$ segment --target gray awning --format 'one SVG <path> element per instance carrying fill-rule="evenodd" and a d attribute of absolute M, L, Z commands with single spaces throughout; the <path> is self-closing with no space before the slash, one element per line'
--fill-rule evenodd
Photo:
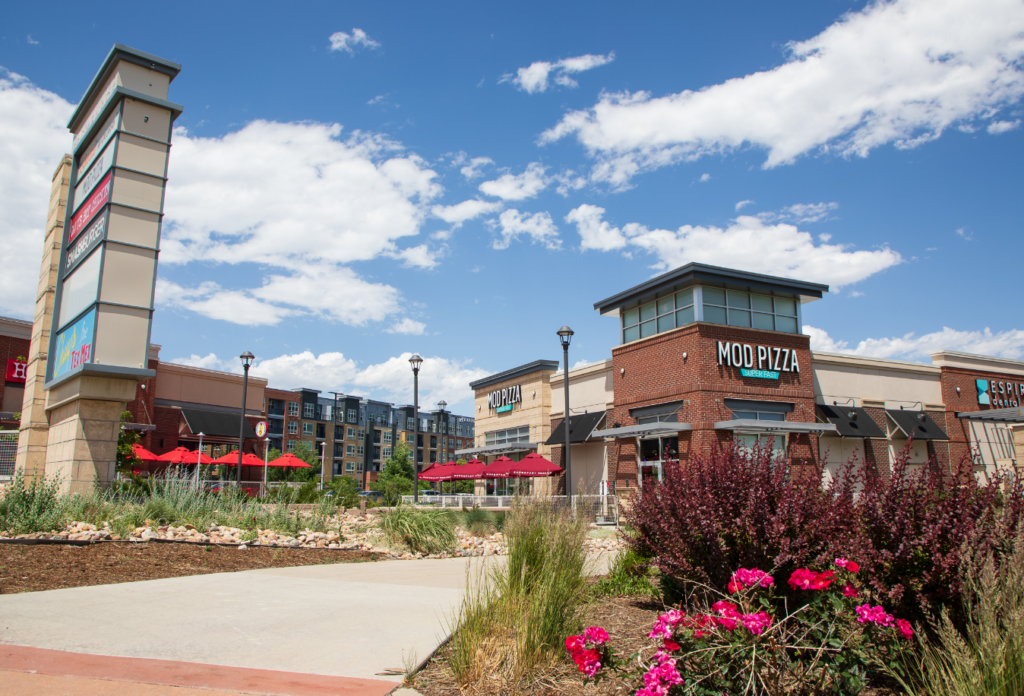
<path fill-rule="evenodd" d="M 848 406 L 841 407 L 818 404 L 817 408 L 819 412 L 827 421 L 836 425 L 837 432 L 841 437 L 858 438 L 868 438 L 885 439 L 886 435 L 863 408 Z"/>
<path fill-rule="evenodd" d="M 192 434 L 197 435 L 201 432 L 206 436 L 238 438 L 241 425 L 243 438 L 255 439 L 257 437 L 254 430 L 247 420 L 242 420 L 238 413 L 233 414 L 186 408 L 182 408 L 181 412 Z"/>
<path fill-rule="evenodd" d="M 539 443 L 533 442 L 521 442 L 517 443 L 511 443 L 472 448 L 455 451 L 455 455 L 459 456 L 464 455 L 483 455 L 485 456 L 507 454 L 517 452 L 536 450 Z"/>
<path fill-rule="evenodd" d="M 966 412 L 957 412 L 956 417 L 960 419 L 1003 422 L 1014 423 L 1024 423 L 1024 408 L 1015 407 L 1013 408 L 991 409 L 987 410 Z"/>
<path fill-rule="evenodd" d="M 631 437 L 642 437 L 652 435 L 664 435 L 692 430 L 692 425 L 688 423 L 660 422 L 647 424 L 626 426 L 595 431 L 591 436 L 620 439 Z"/>
<path fill-rule="evenodd" d="M 570 419 L 570 442 L 573 444 L 585 442 L 591 437 L 595 429 L 606 414 L 603 410 L 598 412 L 572 415 Z M 545 442 L 546 445 L 564 445 L 565 441 L 564 418 Z"/>
<path fill-rule="evenodd" d="M 716 430 L 752 431 L 763 432 L 802 432 L 806 433 L 817 432 L 836 432 L 836 425 L 832 423 L 819 423 L 788 421 L 776 421 L 745 419 L 738 419 L 728 421 L 716 422 L 714 426 Z"/>
<path fill-rule="evenodd" d="M 948 436 L 925 411 L 915 411 L 887 409 L 886 413 L 891 420 L 906 437 L 919 441 L 924 440 L 949 440 Z"/>

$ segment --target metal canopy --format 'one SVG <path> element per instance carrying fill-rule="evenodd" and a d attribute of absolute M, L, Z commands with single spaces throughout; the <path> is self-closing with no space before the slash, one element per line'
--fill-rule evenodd
<path fill-rule="evenodd" d="M 605 415 L 604 411 L 570 416 L 570 443 L 581 443 L 587 441 L 592 435 L 595 429 Z M 546 445 L 565 445 L 564 418 L 545 442 Z"/>
<path fill-rule="evenodd" d="M 1024 423 L 1024 408 L 1012 407 L 1011 408 L 993 409 L 981 411 L 963 412 L 957 412 L 956 417 L 960 419 L 987 421 L 993 421 L 1013 423 Z"/>
<path fill-rule="evenodd" d="M 620 439 L 630 437 L 642 437 L 648 435 L 658 435 L 675 433 L 692 430 L 692 425 L 688 423 L 659 422 L 647 424 L 627 426 L 594 431 L 591 436 Z"/>
<path fill-rule="evenodd" d="M 886 435 L 862 407 L 843 407 L 818 404 L 819 413 L 829 422 L 835 424 L 838 433 L 841 437 L 886 439 Z"/>
<path fill-rule="evenodd" d="M 187 408 L 182 408 L 181 412 L 189 428 L 194 435 L 203 432 L 206 436 L 238 438 L 239 433 L 240 415 Z M 243 420 L 242 425 L 244 438 L 256 439 L 257 435 L 247 420 Z"/>
<path fill-rule="evenodd" d="M 716 422 L 714 426 L 716 430 L 754 431 L 761 432 L 837 432 L 836 424 L 830 423 L 825 424 L 805 422 L 787 421 L 774 421 L 747 419 L 736 419 L 728 421 Z"/>
<path fill-rule="evenodd" d="M 534 442 L 520 442 L 518 443 L 512 443 L 486 446 L 460 450 L 455 450 L 455 455 L 495 455 L 526 451 L 535 450 L 540 443 Z"/>
<path fill-rule="evenodd" d="M 891 410 L 887 408 L 886 413 L 899 430 L 903 432 L 908 439 L 921 440 L 949 440 L 948 436 L 925 411 Z"/>

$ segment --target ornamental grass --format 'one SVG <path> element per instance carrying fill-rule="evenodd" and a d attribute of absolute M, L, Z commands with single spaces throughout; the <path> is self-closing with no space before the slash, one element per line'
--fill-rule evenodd
<path fill-rule="evenodd" d="M 390 542 L 404 546 L 414 553 L 433 554 L 446 553 L 454 550 L 459 542 L 455 530 L 455 521 L 452 513 L 444 509 L 423 508 L 403 504 L 399 502 L 396 507 L 382 515 L 379 522 L 380 528 Z"/>

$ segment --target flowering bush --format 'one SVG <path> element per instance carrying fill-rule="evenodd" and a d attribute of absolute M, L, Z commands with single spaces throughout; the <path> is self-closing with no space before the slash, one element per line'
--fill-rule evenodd
<path fill-rule="evenodd" d="M 594 626 L 566 640 L 566 647 L 578 667 L 589 678 L 599 677 L 603 670 L 623 670 L 627 664 L 639 665 L 637 696 L 709 695 L 752 693 L 799 694 L 860 693 L 872 671 L 882 667 L 898 671 L 913 634 L 910 624 L 887 613 L 882 605 L 873 606 L 856 598 L 871 592 L 858 581 L 859 565 L 838 557 L 834 569 L 819 571 L 799 567 L 789 575 L 788 586 L 805 595 L 800 607 L 791 612 L 779 611 L 774 578 L 757 569 L 739 569 L 732 575 L 730 596 L 714 602 L 708 610 L 688 612 L 677 608 L 660 615 L 647 635 L 656 642 L 652 651 L 641 651 L 624 664 L 610 647 L 607 633 Z"/>
<path fill-rule="evenodd" d="M 908 449 L 899 455 L 891 471 L 879 472 L 874 466 L 854 461 L 823 487 L 821 467 L 774 456 L 770 448 L 759 446 L 749 450 L 727 447 L 708 456 L 697 455 L 684 465 L 666 464 L 661 484 L 646 485 L 625 516 L 636 533 L 627 542 L 662 572 L 662 588 L 666 602 L 680 602 L 687 584 L 703 584 L 728 591 L 753 587 L 753 579 L 730 574 L 733 567 L 774 568 L 779 577 L 789 577 L 798 569 L 808 570 L 777 590 L 778 595 L 797 602 L 804 592 L 829 588 L 835 580 L 827 571 L 815 575 L 807 568 L 829 564 L 837 556 L 847 564 L 836 566 L 841 571 L 867 570 L 872 591 L 899 613 L 923 619 L 940 604 L 955 612 L 961 607 L 958 567 L 962 546 L 969 540 L 997 547 L 1013 537 L 1024 515 L 1024 476 L 1010 482 L 997 478 L 982 486 L 973 475 L 974 462 L 967 456 L 950 472 L 942 472 L 934 462 L 911 473 L 907 468 Z M 846 599 L 853 591 L 843 585 Z M 852 568 L 846 558 L 857 558 Z"/>

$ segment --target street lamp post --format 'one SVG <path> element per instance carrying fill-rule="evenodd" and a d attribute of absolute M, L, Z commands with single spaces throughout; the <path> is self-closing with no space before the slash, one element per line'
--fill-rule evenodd
<path fill-rule="evenodd" d="M 264 447 L 265 453 L 264 455 L 265 463 L 263 481 L 263 486 L 262 491 L 264 498 L 267 494 L 267 479 L 268 461 L 269 449 L 270 437 L 264 439 Z"/>
<path fill-rule="evenodd" d="M 326 440 L 321 443 L 321 465 L 320 486 L 320 490 L 323 490 L 324 486 L 324 472 L 326 459 L 325 455 L 325 451 L 327 442 Z"/>
<path fill-rule="evenodd" d="M 569 382 L 569 361 L 568 352 L 571 339 L 574 333 L 568 326 L 563 326 L 557 333 L 560 339 L 564 355 L 564 416 L 563 423 L 565 434 L 565 461 L 566 495 L 571 501 L 571 462 L 570 439 L 570 413 Z"/>
<path fill-rule="evenodd" d="M 414 439 L 413 456 L 414 478 L 414 504 L 418 504 L 418 488 L 419 478 L 418 457 L 419 445 L 418 441 L 419 437 L 418 386 L 418 374 L 423 361 L 420 355 L 414 353 L 409 360 L 414 376 Z"/>
<path fill-rule="evenodd" d="M 198 488 L 200 480 L 200 472 L 202 452 L 202 446 L 203 438 L 205 434 L 202 431 L 198 433 L 199 441 L 199 445 L 197 457 L 197 466 L 195 478 L 195 487 Z"/>
<path fill-rule="evenodd" d="M 251 352 L 245 351 L 240 357 L 244 369 L 243 392 L 240 419 L 238 461 L 237 482 L 240 488 L 241 480 L 242 458 L 243 452 L 244 438 L 245 413 L 247 394 L 247 385 L 249 369 L 255 357 Z"/>
<path fill-rule="evenodd" d="M 442 430 L 442 437 L 444 437 L 444 426 L 445 428 L 444 415 L 445 409 L 447 405 L 447 401 L 442 400 L 438 402 L 439 410 L 439 423 Z M 445 442 L 445 446 L 441 448 L 443 452 L 446 450 L 446 446 L 447 440 L 445 439 L 442 441 Z M 442 494 L 443 492 L 443 481 L 442 483 Z"/>

